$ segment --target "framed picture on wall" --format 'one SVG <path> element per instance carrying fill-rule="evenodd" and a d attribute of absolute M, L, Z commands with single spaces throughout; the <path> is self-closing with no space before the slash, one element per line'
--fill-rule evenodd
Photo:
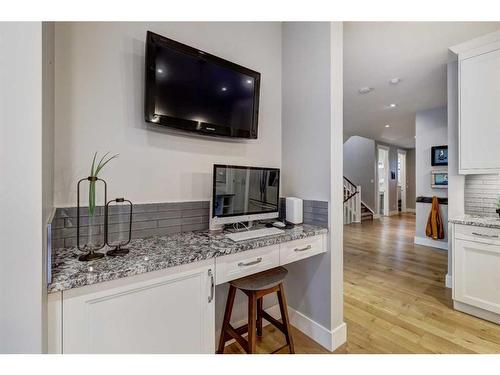
<path fill-rule="evenodd" d="M 444 145 L 445 146 L 435 146 L 431 148 L 431 165 L 434 166 L 447 166 L 448 164 L 448 146 Z"/>
<path fill-rule="evenodd" d="M 448 173 L 447 171 L 443 171 L 435 170 L 436 171 L 431 171 L 431 187 L 434 188 L 440 188 L 444 189 L 448 188 Z"/>

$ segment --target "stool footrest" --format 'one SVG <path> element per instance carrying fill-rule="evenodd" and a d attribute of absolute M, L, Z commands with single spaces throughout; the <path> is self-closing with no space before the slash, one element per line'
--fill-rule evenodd
<path fill-rule="evenodd" d="M 285 328 L 283 324 L 279 321 L 267 313 L 267 312 L 263 310 L 261 313 L 262 314 L 262 318 L 266 320 L 277 328 L 283 333 L 285 334 L 287 333 Z"/>
<path fill-rule="evenodd" d="M 238 332 L 243 328 L 245 329 L 243 333 L 246 333 L 248 330 L 248 325 L 240 327 L 236 329 L 229 324 L 226 329 L 226 331 L 229 335 L 231 337 L 237 341 L 240 346 L 246 351 L 248 351 L 248 341 L 244 339 L 240 333 Z"/>

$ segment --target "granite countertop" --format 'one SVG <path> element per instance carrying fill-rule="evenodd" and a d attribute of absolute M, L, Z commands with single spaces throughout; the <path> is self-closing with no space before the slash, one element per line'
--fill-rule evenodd
<path fill-rule="evenodd" d="M 449 222 L 459 224 L 477 226 L 481 227 L 494 228 L 500 229 L 500 218 L 498 217 L 477 216 L 473 215 L 464 215 L 457 217 L 448 219 Z"/>
<path fill-rule="evenodd" d="M 326 233 L 329 231 L 323 227 L 303 224 L 290 229 L 285 229 L 283 234 L 237 242 L 233 242 L 222 234 L 211 234 L 207 231 L 184 232 L 166 236 L 135 239 L 127 246 L 131 251 L 124 257 L 107 257 L 87 262 L 82 262 L 77 259 L 83 253 L 76 248 L 61 248 L 54 251 L 52 267 L 52 280 L 48 287 L 49 293 L 70 289 L 159 270 L 212 258 L 254 249 L 299 239 Z"/>

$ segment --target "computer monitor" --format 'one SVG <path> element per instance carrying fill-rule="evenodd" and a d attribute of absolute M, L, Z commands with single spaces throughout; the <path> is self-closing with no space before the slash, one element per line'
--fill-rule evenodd
<path fill-rule="evenodd" d="M 211 201 L 210 224 L 210 230 L 221 230 L 225 224 L 277 218 L 279 215 L 279 194 L 280 170 L 276 168 L 225 165 L 215 164 L 213 171 L 213 192 Z"/>

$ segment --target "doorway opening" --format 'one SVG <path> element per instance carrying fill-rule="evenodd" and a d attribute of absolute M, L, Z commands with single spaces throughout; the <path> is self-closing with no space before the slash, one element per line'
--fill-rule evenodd
<path fill-rule="evenodd" d="M 385 146 L 379 145 L 377 147 L 377 161 L 378 181 L 377 185 L 378 191 L 378 200 L 377 198 L 378 207 L 377 212 L 381 215 L 385 216 L 389 216 L 389 148 Z"/>
<path fill-rule="evenodd" d="M 402 213 L 407 212 L 406 204 L 407 190 L 406 155 L 406 151 L 404 150 L 398 149 L 398 156 L 397 179 L 397 189 L 398 207 L 398 211 Z"/>

